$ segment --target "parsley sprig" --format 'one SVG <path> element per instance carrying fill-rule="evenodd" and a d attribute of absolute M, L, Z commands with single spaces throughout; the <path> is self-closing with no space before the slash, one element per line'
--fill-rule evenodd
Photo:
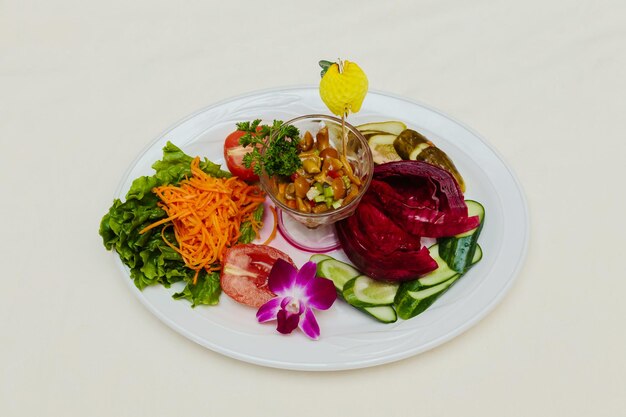
<path fill-rule="evenodd" d="M 257 119 L 251 122 L 243 122 L 237 123 L 237 129 L 246 133 L 240 138 L 239 143 L 245 147 L 252 147 L 252 151 L 243 156 L 243 164 L 248 168 L 252 167 L 255 174 L 261 175 L 263 170 L 270 176 L 278 175 L 289 176 L 303 165 L 298 155 L 299 130 L 294 125 L 285 125 L 281 120 L 274 120 L 272 125 L 261 125 L 261 120 Z"/>

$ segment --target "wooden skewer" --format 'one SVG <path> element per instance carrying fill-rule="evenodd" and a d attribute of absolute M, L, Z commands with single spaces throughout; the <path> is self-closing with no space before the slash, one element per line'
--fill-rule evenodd
<path fill-rule="evenodd" d="M 358 186 L 362 185 L 360 179 L 355 176 L 350 165 L 348 161 L 347 154 L 347 149 L 348 133 L 345 124 L 345 120 L 349 111 L 348 109 L 343 109 L 345 110 L 341 117 L 342 127 L 342 155 L 340 158 L 345 167 L 345 170 L 347 175 L 353 183 Z M 340 74 L 343 73 L 344 66 L 343 65 L 343 61 L 338 57 L 338 69 Z"/>
<path fill-rule="evenodd" d="M 348 138 L 346 137 L 348 136 L 347 131 L 345 124 L 345 113 L 344 113 L 341 120 L 342 122 L 342 152 L 347 161 L 347 142 Z"/>

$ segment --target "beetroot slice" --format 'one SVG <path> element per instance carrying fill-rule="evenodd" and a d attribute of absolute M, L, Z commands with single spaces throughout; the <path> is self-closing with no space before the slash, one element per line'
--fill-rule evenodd
<path fill-rule="evenodd" d="M 431 258 L 427 248 L 420 244 L 420 237 L 436 237 L 454 236 L 479 226 L 478 216 L 468 217 L 464 197 L 454 177 L 445 170 L 421 161 L 398 161 L 377 166 L 370 186 L 353 215 L 336 224 L 338 238 L 346 254 L 355 266 L 365 274 L 377 280 L 394 281 L 413 280 L 437 268 L 437 263 Z"/>
<path fill-rule="evenodd" d="M 349 218 L 336 224 L 337 234 L 343 249 L 355 266 L 365 274 L 376 280 L 387 281 L 399 281 L 412 280 L 437 268 L 437 263 L 431 258 L 427 248 L 401 248 L 385 253 L 378 250 L 380 241 L 370 239 L 364 232 L 357 213 Z M 364 205 L 369 204 L 361 202 L 357 211 Z"/>

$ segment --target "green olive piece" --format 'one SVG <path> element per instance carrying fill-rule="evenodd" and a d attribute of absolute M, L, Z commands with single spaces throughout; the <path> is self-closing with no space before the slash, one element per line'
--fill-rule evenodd
<path fill-rule="evenodd" d="M 316 174 L 320 172 L 321 159 L 319 157 L 315 156 L 315 157 L 308 158 L 303 161 L 303 167 L 305 171 L 306 172 L 310 174 Z"/>
<path fill-rule="evenodd" d="M 300 143 L 300 147 L 301 151 L 308 151 L 312 148 L 314 144 L 314 140 L 311 133 L 307 131 L 302 139 Z"/>
<path fill-rule="evenodd" d="M 306 195 L 310 188 L 310 186 L 307 180 L 303 177 L 297 177 L 294 182 L 295 189 L 295 193 L 296 197 L 302 198 L 302 199 L 306 197 Z"/>
<path fill-rule="evenodd" d="M 320 129 L 316 135 L 317 145 L 317 149 L 321 152 L 326 149 L 330 147 L 329 140 L 329 136 L 328 129 L 325 125 L 322 129 Z"/>

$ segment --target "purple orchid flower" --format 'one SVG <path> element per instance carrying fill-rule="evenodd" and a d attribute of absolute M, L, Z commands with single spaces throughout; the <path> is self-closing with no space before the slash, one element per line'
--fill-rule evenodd
<path fill-rule="evenodd" d="M 261 323 L 277 319 L 277 331 L 284 334 L 289 334 L 298 326 L 310 339 L 319 339 L 320 329 L 312 309 L 325 310 L 331 307 L 337 297 L 334 285 L 329 279 L 316 277 L 316 264 L 312 262 L 306 262 L 299 271 L 288 262 L 278 259 L 273 266 L 268 277 L 269 289 L 277 296 L 260 307 L 256 315 L 257 319 Z"/>

